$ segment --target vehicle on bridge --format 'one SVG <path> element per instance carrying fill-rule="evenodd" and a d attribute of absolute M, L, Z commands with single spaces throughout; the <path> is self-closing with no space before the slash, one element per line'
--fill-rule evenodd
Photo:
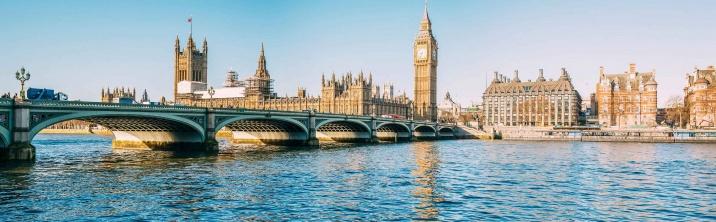
<path fill-rule="evenodd" d="M 30 100 L 47 100 L 64 101 L 68 100 L 68 96 L 64 93 L 60 92 L 55 93 L 53 89 L 39 88 L 29 88 L 27 91 L 27 98 Z"/>
<path fill-rule="evenodd" d="M 404 119 L 406 118 L 400 115 L 394 114 L 383 114 L 385 115 L 381 115 L 381 118 L 399 119 Z"/>

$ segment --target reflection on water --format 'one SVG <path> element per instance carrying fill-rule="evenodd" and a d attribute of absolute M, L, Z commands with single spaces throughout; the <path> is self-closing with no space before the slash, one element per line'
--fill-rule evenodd
<path fill-rule="evenodd" d="M 0 206 L 3 210 L 0 221 L 57 220 L 198 220 L 323 220 L 336 221 L 439 220 L 491 221 L 520 220 L 618 220 L 716 220 L 716 148 L 708 144 L 662 144 L 482 141 L 465 140 L 371 145 L 335 145 L 319 149 L 223 145 L 219 155 L 154 151 L 112 150 L 110 138 L 85 136 L 39 135 L 34 143 L 37 147 L 37 162 L 26 164 L 0 165 Z"/>
<path fill-rule="evenodd" d="M 436 188 L 437 184 L 437 176 L 439 165 L 439 155 L 435 143 L 420 142 L 411 144 L 412 150 L 415 156 L 415 160 L 417 167 L 413 170 L 413 174 L 415 177 L 416 186 L 413 193 L 419 200 L 419 204 L 414 207 L 418 219 L 426 220 L 431 219 L 437 219 L 439 214 L 436 203 L 441 201 L 440 200 L 439 194 Z"/>

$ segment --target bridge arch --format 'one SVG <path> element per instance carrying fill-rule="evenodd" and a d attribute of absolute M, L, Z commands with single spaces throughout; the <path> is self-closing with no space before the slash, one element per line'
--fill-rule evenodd
<path fill-rule="evenodd" d="M 455 131 L 453 128 L 449 127 L 440 127 L 438 131 L 438 137 L 442 139 L 450 139 L 455 137 Z"/>
<path fill-rule="evenodd" d="M 0 147 L 7 147 L 11 144 L 10 143 L 11 134 L 9 130 L 3 127 L 0 127 Z"/>
<path fill-rule="evenodd" d="M 410 140 L 412 131 L 411 133 L 410 127 L 405 124 L 401 123 L 393 122 L 385 122 L 376 126 L 376 135 L 378 140 L 385 141 L 393 141 L 393 142 Z"/>
<path fill-rule="evenodd" d="M 194 149 L 205 144 L 205 131 L 203 125 L 185 117 L 163 113 L 144 112 L 146 113 L 128 112 L 104 111 L 92 111 L 90 112 L 77 112 L 53 116 L 46 119 L 40 119 L 38 123 L 31 125 L 29 132 L 29 142 L 43 129 L 60 122 L 71 120 L 82 120 L 106 127 L 113 133 L 113 139 L 112 143 L 114 148 L 139 148 L 162 149 Z M 42 113 L 32 113 L 30 118 L 32 123 L 33 115 Z"/>
<path fill-rule="evenodd" d="M 304 124 L 297 120 L 291 118 L 277 117 L 271 116 L 273 117 L 268 117 L 248 116 L 237 116 L 239 117 L 235 117 L 224 120 L 216 124 L 218 125 L 214 128 L 218 130 L 225 127 L 231 123 L 243 120 L 265 120 L 280 121 L 290 123 L 300 128 L 304 132 L 308 133 L 308 127 Z"/>
<path fill-rule="evenodd" d="M 319 141 L 346 142 L 369 142 L 372 140 L 371 127 L 359 120 L 343 119 L 328 119 L 330 120 L 325 120 L 316 125 L 316 136 Z"/>
<path fill-rule="evenodd" d="M 231 141 L 235 143 L 254 143 L 280 145 L 302 145 L 307 143 L 309 139 L 309 132 L 307 127 L 299 121 L 291 118 L 277 117 L 240 116 L 224 120 L 217 124 L 215 129 L 218 130 L 225 128 L 231 131 Z"/>
<path fill-rule="evenodd" d="M 425 125 L 418 125 L 420 126 L 416 126 L 414 129 L 415 132 L 431 132 L 435 133 L 437 131 L 433 126 Z"/>
<path fill-rule="evenodd" d="M 454 133 L 454 130 L 452 128 L 448 127 L 441 127 L 438 132 L 443 133 Z"/>
<path fill-rule="evenodd" d="M 428 139 L 426 140 L 434 139 L 436 138 L 438 133 L 434 126 L 426 125 L 420 125 L 415 127 L 413 132 L 413 136 L 418 139 Z"/>
<path fill-rule="evenodd" d="M 407 125 L 403 123 L 397 122 L 383 122 L 385 123 L 381 123 L 376 126 L 376 129 L 380 129 L 381 127 L 388 126 L 398 126 L 404 129 L 409 132 L 410 131 L 410 127 Z"/>

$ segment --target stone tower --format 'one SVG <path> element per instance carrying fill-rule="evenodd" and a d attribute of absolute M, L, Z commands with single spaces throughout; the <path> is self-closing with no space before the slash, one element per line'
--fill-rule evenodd
<path fill-rule="evenodd" d="M 258 65 L 254 75 L 247 80 L 247 96 L 260 98 L 267 99 L 273 97 L 272 80 L 269 73 L 267 69 L 264 47 L 262 42 L 258 59 Z"/>
<path fill-rule="evenodd" d="M 190 33 L 186 47 L 182 52 L 178 35 L 175 42 L 175 64 L 174 71 L 175 69 L 174 82 L 174 99 L 177 100 L 177 87 L 179 82 L 184 81 L 200 82 L 206 84 L 207 82 L 207 62 L 208 48 L 206 38 L 203 41 L 201 50 L 198 49 L 195 44 Z"/>
<path fill-rule="evenodd" d="M 426 4 L 424 12 L 423 18 L 420 24 L 420 29 L 414 43 L 414 73 L 415 77 L 414 84 L 414 119 L 418 120 L 437 121 L 437 96 L 436 92 L 437 80 L 437 65 L 438 47 L 437 42 L 432 33 L 431 25 Z"/>

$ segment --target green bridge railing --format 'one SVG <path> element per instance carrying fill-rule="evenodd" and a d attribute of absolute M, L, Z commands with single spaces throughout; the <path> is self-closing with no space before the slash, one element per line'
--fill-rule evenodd
<path fill-rule="evenodd" d="M 175 105 L 159 105 L 137 104 L 128 104 L 108 103 L 96 102 L 74 101 L 56 101 L 46 100 L 28 101 L 17 103 L 11 99 L 0 99 L 0 106 L 10 106 L 15 105 L 37 107 L 77 108 L 90 109 L 114 109 L 140 111 L 172 111 L 195 112 L 207 112 L 209 108 Z M 278 115 L 301 116 L 305 115 L 310 111 L 286 111 L 272 110 L 252 109 L 238 108 L 234 109 L 226 108 L 211 109 L 218 113 L 232 114 L 235 113 L 271 115 L 275 114 Z M 316 112 L 315 114 L 320 117 L 337 118 L 364 119 L 370 119 L 371 116 L 340 114 L 326 113 Z M 434 122 L 424 121 L 418 121 L 406 119 L 401 119 L 374 117 L 375 119 L 386 122 L 412 122 L 418 124 L 435 124 Z M 438 124 L 442 126 L 447 124 Z"/>
<path fill-rule="evenodd" d="M 0 106 L 12 106 L 14 102 L 12 99 L 0 99 Z"/>

